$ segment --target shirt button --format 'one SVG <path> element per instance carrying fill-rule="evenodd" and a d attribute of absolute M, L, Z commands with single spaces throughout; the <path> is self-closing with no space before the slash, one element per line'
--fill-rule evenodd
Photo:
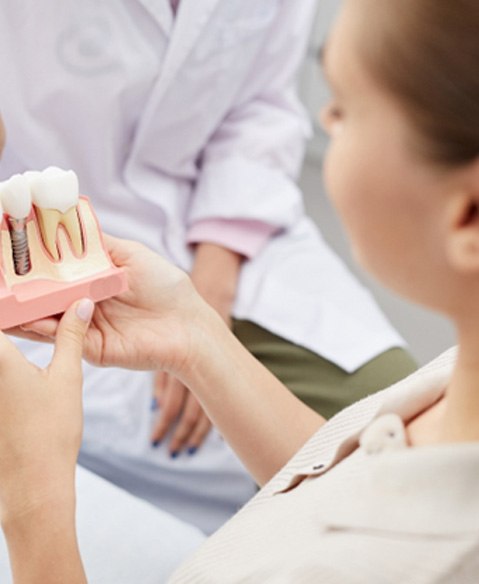
<path fill-rule="evenodd" d="M 403 420 L 396 414 L 386 414 L 376 419 L 364 430 L 359 439 L 360 447 L 368 454 L 376 454 L 384 451 L 401 449 L 407 446 L 406 435 Z"/>

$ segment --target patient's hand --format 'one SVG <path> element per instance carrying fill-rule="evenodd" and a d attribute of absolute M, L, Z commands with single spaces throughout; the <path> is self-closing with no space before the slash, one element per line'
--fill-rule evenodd
<path fill-rule="evenodd" d="M 37 510 L 56 502 L 67 500 L 74 502 L 74 472 L 82 435 L 82 380 L 81 361 L 84 337 L 93 308 L 91 301 L 83 301 L 78 312 L 76 306 L 69 309 L 58 324 L 57 341 L 53 358 L 49 367 L 43 370 L 28 362 L 18 349 L 0 332 L 0 519 L 3 525 L 11 525 L 18 519 L 31 517 Z"/>
<path fill-rule="evenodd" d="M 196 345 L 201 342 L 202 326 L 196 326 L 198 322 L 205 322 L 213 312 L 200 298 L 187 275 L 164 260 L 143 245 L 110 237 L 105 237 L 106 244 L 115 265 L 125 270 L 129 287 L 128 291 L 116 297 L 97 304 L 86 338 L 84 356 L 91 363 L 102 366 L 116 366 L 133 369 L 151 370 L 160 368 L 180 376 L 186 362 L 191 360 Z M 55 337 L 58 325 L 58 319 L 50 318 L 23 326 L 23 333 L 16 330 L 15 334 L 41 340 Z"/>

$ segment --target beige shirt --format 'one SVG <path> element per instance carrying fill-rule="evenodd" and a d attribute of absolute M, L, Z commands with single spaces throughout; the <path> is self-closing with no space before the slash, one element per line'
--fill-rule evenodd
<path fill-rule="evenodd" d="M 470 584 L 479 582 L 479 443 L 408 448 L 405 441 L 404 424 L 422 410 L 433 404 L 443 393 L 455 359 L 455 351 L 451 350 L 405 380 L 344 410 L 323 427 L 277 475 L 231 520 L 204 544 L 188 563 L 177 571 L 170 582 L 211 584 L 258 583 L 392 584 L 401 583 L 427 584 L 438 583 Z"/>

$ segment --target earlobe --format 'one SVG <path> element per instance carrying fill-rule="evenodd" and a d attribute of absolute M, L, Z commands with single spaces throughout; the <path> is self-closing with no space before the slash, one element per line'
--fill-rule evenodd
<path fill-rule="evenodd" d="M 479 273 L 479 199 L 468 194 L 459 194 L 452 199 L 448 207 L 447 244 L 447 256 L 450 263 L 453 268 L 461 272 Z"/>

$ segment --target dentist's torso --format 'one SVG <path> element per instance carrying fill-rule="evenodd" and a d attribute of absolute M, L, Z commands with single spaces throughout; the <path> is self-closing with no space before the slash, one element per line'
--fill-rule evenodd
<path fill-rule="evenodd" d="M 105 231 L 145 243 L 185 269 L 191 266 L 191 252 L 185 242 L 185 221 L 199 171 L 202 150 L 228 112 L 255 61 L 268 29 L 287 0 L 184 0 L 175 23 L 167 0 L 126 0 L 114 2 L 91 0 L 45 0 L 41 2 L 5 0 L 0 9 L 0 78 L 3 86 L 1 108 L 7 130 L 7 147 L 0 168 L 0 178 L 29 169 L 41 169 L 52 164 L 77 171 L 83 193 L 90 196 Z M 123 480 L 123 485 L 210 532 L 254 493 L 254 486 L 219 435 L 213 432 L 202 450 L 194 457 L 170 461 L 165 449 L 152 450 L 148 440 L 153 414 L 149 411 L 152 383 L 150 374 L 114 370 L 102 371 L 87 367 L 85 401 L 85 461 L 96 470 Z M 244 266 L 235 311 L 236 317 L 249 319 L 334 361 L 349 371 L 390 347 L 402 342 L 376 309 L 367 292 L 354 281 L 319 236 L 309 220 L 302 218 L 268 244 L 258 257 Z M 32 358 L 42 363 L 48 357 L 44 347 L 30 347 Z M 314 0 L 295 1 L 298 10 L 313 14 Z M 284 58 L 271 47 L 271 58 Z"/>

